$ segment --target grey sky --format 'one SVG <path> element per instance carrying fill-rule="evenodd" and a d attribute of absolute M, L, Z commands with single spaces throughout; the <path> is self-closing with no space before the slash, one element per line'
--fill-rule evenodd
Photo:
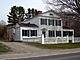
<path fill-rule="evenodd" d="M 43 0 L 0 0 L 0 20 L 3 20 L 7 22 L 7 19 L 8 21 L 6 14 L 7 16 L 10 11 L 10 8 L 15 5 L 18 6 L 23 6 L 27 11 L 27 8 L 35 8 L 36 9 L 45 11 L 46 9 L 45 10 L 45 6 L 42 1 Z"/>

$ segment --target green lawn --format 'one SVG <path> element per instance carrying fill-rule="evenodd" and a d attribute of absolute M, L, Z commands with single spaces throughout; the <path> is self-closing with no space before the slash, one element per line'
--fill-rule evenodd
<path fill-rule="evenodd" d="M 80 43 L 72 43 L 60 44 L 42 44 L 44 45 L 37 43 L 26 43 L 28 44 L 39 48 L 52 49 L 71 49 L 76 48 L 80 48 Z"/>
<path fill-rule="evenodd" d="M 1 43 L 0 44 L 0 54 L 3 53 L 9 52 L 11 50 L 9 48 Z"/>

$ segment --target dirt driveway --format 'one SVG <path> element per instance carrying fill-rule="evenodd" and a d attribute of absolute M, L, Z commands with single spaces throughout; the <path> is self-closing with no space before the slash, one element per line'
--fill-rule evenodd
<path fill-rule="evenodd" d="M 3 44 L 11 48 L 12 52 L 17 53 L 52 53 L 54 51 L 53 50 L 47 49 L 43 49 L 32 46 L 29 45 L 21 42 L 2 42 Z M 57 51 L 55 50 L 54 50 L 55 53 Z"/>
<path fill-rule="evenodd" d="M 42 56 L 55 55 L 64 54 L 73 53 L 77 52 L 75 53 L 80 52 L 80 48 L 76 49 L 43 49 L 32 46 L 29 45 L 24 43 L 18 42 L 1 42 L 12 49 L 12 52 L 11 52 L 4 54 L 0 55 L 0 60 L 3 59 L 4 60 L 10 58 L 8 59 L 13 58 L 21 58 L 25 57 L 23 58 L 28 57 L 35 57 Z"/>

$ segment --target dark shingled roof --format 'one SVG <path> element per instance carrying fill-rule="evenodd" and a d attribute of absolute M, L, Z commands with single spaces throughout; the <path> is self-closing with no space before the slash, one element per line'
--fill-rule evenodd
<path fill-rule="evenodd" d="M 22 23 L 18 25 L 21 25 L 19 26 L 26 27 L 39 27 L 37 25 L 29 23 Z M 16 24 L 10 24 L 6 25 L 7 27 L 10 26 L 14 26 Z"/>
<path fill-rule="evenodd" d="M 20 26 L 27 27 L 39 27 L 37 25 L 29 23 L 21 23 Z"/>

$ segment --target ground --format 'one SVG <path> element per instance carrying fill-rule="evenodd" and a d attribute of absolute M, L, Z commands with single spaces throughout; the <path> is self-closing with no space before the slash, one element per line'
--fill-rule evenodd
<path fill-rule="evenodd" d="M 53 51 L 59 50 L 60 51 L 64 51 L 62 50 L 69 48 L 67 49 L 75 48 L 79 48 L 80 47 L 80 43 L 72 44 L 56 44 L 58 45 L 54 44 L 44 44 L 44 45 L 36 43 L 30 43 L 16 42 L 2 42 L 2 43 L 10 48 L 11 48 L 12 51 L 10 52 L 19 53 L 31 53 L 35 52 L 33 53 L 37 52 L 44 53 L 48 52 L 51 53 Z"/>
<path fill-rule="evenodd" d="M 59 52 L 63 52 L 70 49 L 45 49 L 45 46 L 48 46 L 48 45 L 41 45 L 41 44 L 32 44 L 32 45 L 28 43 L 23 43 L 23 42 L 2 42 L 4 45 L 8 46 L 9 48 L 11 48 L 12 51 L 11 51 L 11 53 L 52 53 L 54 51 L 55 53 L 56 51 L 58 52 L 59 51 Z M 43 46 L 43 48 L 39 48 Z M 50 48 L 51 45 L 48 48 Z M 35 46 L 37 46 L 36 48 Z M 36 45 L 34 46 L 34 45 Z M 53 45 L 52 45 L 53 46 Z M 52 48 L 52 47 L 51 47 Z M 44 48 L 44 49 L 43 49 Z"/>
<path fill-rule="evenodd" d="M 71 49 L 76 48 L 80 48 L 80 43 L 69 43 L 57 44 L 46 44 L 34 43 L 26 43 L 32 46 L 34 46 L 38 48 L 49 49 Z"/>
<path fill-rule="evenodd" d="M 54 55 L 65 54 L 77 52 L 80 52 L 80 48 L 72 49 L 46 49 L 38 48 L 34 46 L 31 46 L 31 45 L 20 42 L 0 42 L 3 44 L 7 46 L 12 49 L 12 51 L 7 53 L 8 54 L 4 54 L 0 55 L 0 59 L 6 59 L 10 58 L 8 59 L 12 58 L 10 59 L 14 58 L 18 58 L 31 57 L 43 56 Z"/>
<path fill-rule="evenodd" d="M 9 52 L 10 50 L 8 47 L 1 43 L 0 44 L 0 54 Z"/>
<path fill-rule="evenodd" d="M 68 54 L 56 55 L 47 56 L 37 57 L 25 58 L 27 57 L 23 58 L 11 59 L 12 60 L 80 60 L 80 53 L 70 53 L 72 54 Z"/>
<path fill-rule="evenodd" d="M 2 43 L 10 48 L 11 48 L 12 52 L 15 53 L 33 53 L 37 52 L 42 53 L 51 52 L 51 50 L 49 49 L 43 49 L 32 46 L 26 43 L 18 42 L 2 42 Z M 54 51 L 56 51 L 55 49 Z"/>

